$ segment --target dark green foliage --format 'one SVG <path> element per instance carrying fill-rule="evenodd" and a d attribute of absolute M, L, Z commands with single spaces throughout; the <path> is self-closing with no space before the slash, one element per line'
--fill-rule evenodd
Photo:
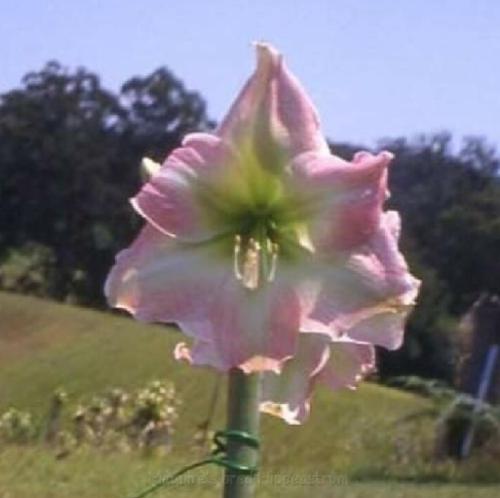
<path fill-rule="evenodd" d="M 434 406 L 412 414 L 407 418 L 414 420 L 431 416 L 436 419 L 436 436 L 434 452 L 434 456 L 441 460 L 450 457 L 457 459 L 463 458 L 462 447 L 467 433 L 472 430 L 471 448 L 474 452 L 480 451 L 485 455 L 494 459 L 500 450 L 500 409 L 485 402 L 480 402 L 469 395 L 461 393 L 451 388 L 441 381 L 421 378 L 416 376 L 394 377 L 387 381 L 387 385 L 408 391 L 431 399 Z"/>
<path fill-rule="evenodd" d="M 482 450 L 494 459 L 500 450 L 500 410 L 486 403 L 482 403 L 476 406 L 477 401 L 466 395 L 458 395 L 442 411 L 437 423 L 437 456 L 442 457 L 464 458 L 462 451 L 462 446 L 468 432 L 473 429 L 472 451 Z"/>
<path fill-rule="evenodd" d="M 498 160 L 482 139 L 469 138 L 464 141 L 464 146 L 458 155 L 450 153 L 450 137 L 444 134 L 421 138 L 417 144 L 409 144 L 402 139 L 384 144 L 397 155 L 391 171 L 390 184 L 392 195 L 389 205 L 399 210 L 403 217 L 405 230 L 403 244 L 410 244 L 423 264 L 434 269 L 448 289 L 449 309 L 456 313 L 464 312 L 483 290 L 498 294 L 500 290 L 500 262 L 498 256 L 500 249 L 500 182 L 496 173 L 498 169 Z"/>
<path fill-rule="evenodd" d="M 140 183 L 138 164 L 146 153 L 160 159 L 179 143 L 185 132 L 207 127 L 203 100 L 195 93 L 190 92 L 164 68 L 145 78 L 135 78 L 124 84 L 119 96 L 102 88 L 97 76 L 83 69 L 71 72 L 52 61 L 39 72 L 31 73 L 24 78 L 22 88 L 3 95 L 0 101 L 0 196 L 2 203 L 0 218 L 0 263 L 12 269 L 13 261 L 22 257 L 30 243 L 52 250 L 53 265 L 57 270 L 45 288 L 45 296 L 96 305 L 103 304 L 102 283 L 117 250 L 128 244 L 139 226 L 138 220 L 132 216 L 127 199 L 138 190 Z M 12 285 L 5 285 L 5 268 L 0 271 L 3 287 L 13 289 Z M 30 287 L 21 283 L 16 290 L 30 292 Z M 14 256 L 12 250 L 21 252 Z"/>
<path fill-rule="evenodd" d="M 397 388 L 426 397 L 431 398 L 437 402 L 448 401 L 454 399 L 458 393 L 442 381 L 434 379 L 427 379 L 416 376 L 397 376 L 395 377 L 391 377 L 386 383 L 388 386 Z"/>
<path fill-rule="evenodd" d="M 0 287 L 6 290 L 41 296 L 41 297 L 50 295 L 54 293 L 54 283 L 57 278 L 57 271 L 55 265 L 55 257 L 53 252 L 50 248 L 34 242 L 28 242 L 18 247 L 9 248 L 5 253 L 2 264 L 0 266 Z"/>

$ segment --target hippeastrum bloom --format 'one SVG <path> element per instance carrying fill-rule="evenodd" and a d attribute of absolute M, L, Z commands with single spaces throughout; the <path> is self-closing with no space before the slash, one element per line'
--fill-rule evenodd
<path fill-rule="evenodd" d="M 402 342 L 404 320 L 417 295 L 419 282 L 411 276 L 397 246 L 400 224 L 396 211 L 383 212 L 383 203 L 387 196 L 387 168 L 393 156 L 389 152 L 356 154 L 350 163 L 332 154 L 320 130 L 318 116 L 308 96 L 284 64 L 281 55 L 267 44 L 257 44 L 257 67 L 216 132 L 187 134 L 180 148 L 174 150 L 160 167 L 148 159 L 142 164 L 151 177 L 131 203 L 147 223 L 131 247 L 121 252 L 108 278 L 105 291 L 111 305 L 128 310 L 137 319 L 152 322 L 175 322 L 194 342 L 190 350 L 183 342 L 176 347 L 175 355 L 197 365 L 208 365 L 224 372 L 236 366 L 247 372 L 264 371 L 262 410 L 279 415 L 292 424 L 300 422 L 307 416 L 309 395 L 316 381 L 334 388 L 353 386 L 374 364 L 373 344 L 396 349 Z"/>

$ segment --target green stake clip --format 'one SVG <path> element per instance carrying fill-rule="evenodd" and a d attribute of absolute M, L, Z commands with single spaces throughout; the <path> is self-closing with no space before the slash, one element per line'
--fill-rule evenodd
<path fill-rule="evenodd" d="M 221 438 L 228 439 L 233 439 L 241 444 L 246 445 L 258 450 L 260 446 L 260 444 L 257 438 L 246 432 L 238 430 L 226 430 L 224 431 L 217 431 L 214 436 L 213 440 L 216 447 L 212 454 L 212 463 L 222 466 L 242 475 L 246 475 L 251 476 L 255 475 L 258 471 L 257 465 L 251 466 L 242 465 L 227 458 L 227 456 L 215 456 L 221 453 L 226 453 L 227 448 L 226 443 L 221 441 Z"/>

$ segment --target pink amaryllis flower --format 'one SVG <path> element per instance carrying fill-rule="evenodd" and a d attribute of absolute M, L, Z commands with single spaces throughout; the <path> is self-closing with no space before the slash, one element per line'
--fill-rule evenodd
<path fill-rule="evenodd" d="M 257 44 L 257 67 L 216 132 L 187 134 L 180 148 L 174 150 L 160 167 L 145 161 L 151 177 L 131 202 L 135 209 L 147 222 L 134 244 L 120 253 L 106 283 L 105 292 L 110 305 L 128 310 L 136 319 L 152 322 L 174 322 L 194 341 L 191 350 L 183 342 L 176 347 L 176 357 L 225 371 L 237 366 L 247 372 L 264 371 L 262 410 L 281 416 L 290 423 L 300 423 L 308 414 L 310 393 L 316 381 L 334 388 L 354 386 L 359 378 L 374 366 L 373 344 L 396 349 L 402 342 L 404 321 L 418 294 L 419 282 L 411 276 L 397 246 L 400 224 L 396 211 L 383 212 L 383 203 L 387 196 L 387 168 L 393 156 L 386 151 L 376 155 L 361 151 L 349 162 L 331 154 L 320 129 L 317 113 L 297 79 L 287 69 L 280 54 L 268 44 Z"/>

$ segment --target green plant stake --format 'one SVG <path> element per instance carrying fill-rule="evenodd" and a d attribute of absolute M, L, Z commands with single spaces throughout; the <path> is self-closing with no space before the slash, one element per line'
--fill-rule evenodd
<path fill-rule="evenodd" d="M 227 438 L 227 459 L 236 464 L 241 468 L 230 466 L 226 467 L 224 484 L 224 498 L 249 498 L 254 495 L 255 483 L 254 475 L 257 471 L 258 455 L 259 411 L 259 399 L 261 379 L 260 374 L 246 374 L 239 369 L 233 369 L 229 372 L 228 385 L 227 433 L 234 436 Z M 238 434 L 244 437 L 234 437 Z"/>

